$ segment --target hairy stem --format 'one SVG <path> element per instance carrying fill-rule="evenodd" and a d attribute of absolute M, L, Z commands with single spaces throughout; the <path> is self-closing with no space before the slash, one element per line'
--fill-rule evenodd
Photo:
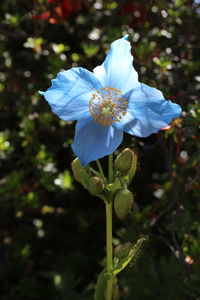
<path fill-rule="evenodd" d="M 99 160 L 96 160 L 97 165 L 99 170 L 99 172 L 102 178 L 106 177 L 104 175 L 104 174 L 101 164 Z"/>
<path fill-rule="evenodd" d="M 108 202 L 110 203 L 106 203 L 106 240 L 107 258 L 107 273 L 112 273 L 113 267 L 113 256 L 112 237 L 112 201 Z M 111 276 L 107 281 L 106 300 L 110 300 L 112 299 L 113 287 L 113 281 Z"/>
<path fill-rule="evenodd" d="M 109 273 L 111 274 L 113 270 L 113 254 L 112 235 L 112 217 L 113 201 L 112 196 L 111 196 L 106 203 L 106 239 L 107 259 L 107 273 Z M 106 300 L 112 300 L 113 290 L 113 281 L 112 277 L 109 277 L 107 281 L 106 298 Z M 109 156 L 108 178 L 110 184 L 111 183 L 113 182 L 113 154 L 112 154 Z"/>
<path fill-rule="evenodd" d="M 113 181 L 113 154 L 110 154 L 109 157 L 109 162 L 108 173 L 108 177 L 109 183 L 112 183 Z"/>

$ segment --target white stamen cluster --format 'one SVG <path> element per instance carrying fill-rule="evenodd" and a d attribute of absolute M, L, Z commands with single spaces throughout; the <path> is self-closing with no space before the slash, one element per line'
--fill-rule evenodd
<path fill-rule="evenodd" d="M 100 123 L 105 126 L 108 126 L 115 122 L 119 122 L 126 113 L 128 104 L 127 100 L 123 97 L 121 91 L 111 87 L 105 87 L 100 90 L 101 91 L 96 90 L 96 91 L 92 96 L 89 103 L 89 110 L 91 114 L 94 118 L 94 120 Z"/>

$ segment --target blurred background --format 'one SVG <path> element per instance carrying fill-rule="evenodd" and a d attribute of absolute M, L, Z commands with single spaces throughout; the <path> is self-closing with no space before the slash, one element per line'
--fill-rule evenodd
<path fill-rule="evenodd" d="M 0 5 L 0 109 L 1 113 L 0 134 L 0 300 L 92 300 L 97 276 L 103 267 L 105 255 L 105 215 L 103 202 L 97 198 L 92 197 L 73 179 L 71 171 L 71 162 L 74 156 L 70 146 L 74 136 L 74 123 L 62 121 L 52 113 L 49 106 L 39 94 L 37 90 L 46 90 L 58 72 L 72 67 L 81 66 L 90 70 L 102 63 L 112 41 L 128 33 L 135 59 L 134 65 L 142 82 L 162 90 L 166 99 L 170 99 L 182 106 L 183 114 L 165 129 L 144 139 L 139 139 L 125 134 L 124 142 L 120 149 L 129 147 L 138 153 L 138 171 L 130 187 L 135 196 L 135 202 L 132 214 L 123 222 L 114 217 L 114 245 L 128 241 L 135 243 L 138 238 L 144 235 L 149 237 L 138 262 L 121 273 L 119 277 L 121 300 L 181 300 L 200 299 L 200 266 L 198 261 L 200 250 L 200 202 L 200 142 L 199 138 L 200 124 L 200 106 L 198 95 L 200 85 L 199 34 L 200 8 L 199 1 L 187 0 L 142 0 L 138 1 L 84 0 L 1 0 Z M 108 160 L 101 159 L 105 166 Z"/>

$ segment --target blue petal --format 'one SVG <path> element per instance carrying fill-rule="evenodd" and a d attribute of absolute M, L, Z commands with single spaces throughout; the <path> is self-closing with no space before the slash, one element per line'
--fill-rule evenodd
<path fill-rule="evenodd" d="M 47 91 L 43 92 L 38 92 L 43 95 L 50 105 L 53 112 L 57 114 L 61 119 L 66 120 L 77 120 L 83 118 L 87 118 L 90 114 L 88 109 L 88 105 L 92 94 L 96 89 L 100 89 L 102 86 L 100 82 L 94 75 L 94 74 L 83 68 L 73 68 L 63 72 L 58 73 L 57 78 L 52 80 L 52 85 Z"/>
<path fill-rule="evenodd" d="M 181 112 L 181 107 L 174 103 L 165 100 L 162 93 L 158 90 L 150 87 L 142 83 L 138 88 L 134 89 L 125 95 L 123 96 L 129 100 L 128 106 L 127 113 L 121 121 L 113 124 L 114 127 L 119 130 L 123 130 L 128 133 L 140 137 L 146 137 L 153 133 L 157 132 L 163 127 L 167 125 L 175 118 L 180 116 Z"/>
<path fill-rule="evenodd" d="M 115 88 L 119 90 L 124 94 L 129 91 L 138 86 L 138 75 L 133 66 L 133 57 L 130 51 L 131 49 L 130 42 L 127 41 L 127 34 L 126 36 L 113 42 L 104 62 L 101 66 L 96 67 L 93 71 L 96 76 L 102 83 L 102 85 L 111 87 Z"/>
<path fill-rule="evenodd" d="M 119 131 L 115 129 L 111 126 L 104 126 L 99 123 L 94 121 L 92 117 L 85 120 L 81 120 L 77 122 L 75 134 L 74 143 L 72 144 L 72 148 L 74 152 L 84 166 L 93 161 L 110 154 L 114 152 L 117 147 L 121 144 L 123 137 L 123 131 Z"/>

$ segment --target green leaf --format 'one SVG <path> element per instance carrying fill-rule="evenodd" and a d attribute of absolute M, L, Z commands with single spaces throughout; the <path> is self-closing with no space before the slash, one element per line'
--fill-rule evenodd
<path fill-rule="evenodd" d="M 94 44 L 83 43 L 83 45 L 82 45 L 84 53 L 89 57 L 91 57 L 95 55 L 96 55 L 99 50 L 99 46 Z"/>
<path fill-rule="evenodd" d="M 127 256 L 125 258 L 121 259 L 116 259 L 115 257 L 115 264 L 113 272 L 113 275 L 116 275 L 124 269 L 125 269 L 128 264 L 131 263 L 135 262 L 138 258 L 141 252 L 141 247 L 142 247 L 145 240 L 145 238 L 140 238 L 142 239 L 139 239 L 129 252 Z"/>
<path fill-rule="evenodd" d="M 94 300 L 104 300 L 105 298 L 107 282 L 109 275 L 110 274 L 106 273 L 106 268 L 99 274 L 98 278 L 97 283 L 95 290 Z M 117 278 L 114 276 L 112 276 L 113 284 L 113 291 L 112 300 L 119 300 L 119 290 Z"/>
<path fill-rule="evenodd" d="M 102 269 L 104 270 L 99 274 L 96 287 L 95 290 L 94 300 L 103 300 L 105 296 L 106 285 L 107 283 L 107 279 L 105 275 L 106 273 L 106 269 Z"/>

